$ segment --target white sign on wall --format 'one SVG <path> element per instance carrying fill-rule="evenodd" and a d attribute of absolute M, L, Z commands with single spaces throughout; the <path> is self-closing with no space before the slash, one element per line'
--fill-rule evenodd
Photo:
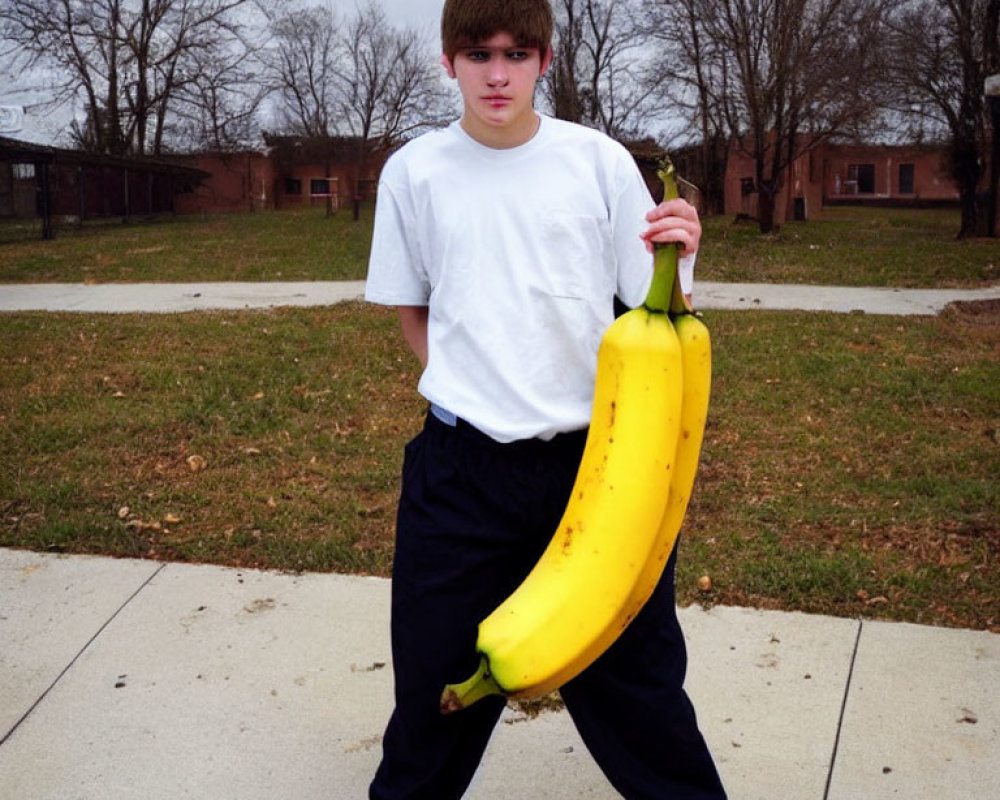
<path fill-rule="evenodd" d="M 0 134 L 13 133 L 20 131 L 22 129 L 24 120 L 24 109 L 20 106 L 10 106 L 0 105 Z"/>

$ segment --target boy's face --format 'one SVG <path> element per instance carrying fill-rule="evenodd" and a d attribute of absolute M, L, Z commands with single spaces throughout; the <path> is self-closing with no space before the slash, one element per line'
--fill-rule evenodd
<path fill-rule="evenodd" d="M 464 105 L 462 124 L 467 133 L 482 144 L 498 148 L 514 147 L 529 140 L 537 130 L 537 117 L 533 109 L 535 84 L 551 62 L 551 50 L 542 55 L 537 48 L 518 47 L 511 35 L 501 32 L 471 47 L 460 48 L 451 61 L 444 55 L 441 60 L 450 77 L 457 79 Z"/>

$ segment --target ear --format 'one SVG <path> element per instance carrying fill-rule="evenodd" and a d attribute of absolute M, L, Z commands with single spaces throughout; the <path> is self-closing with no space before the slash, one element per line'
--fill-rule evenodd
<path fill-rule="evenodd" d="M 546 50 L 541 59 L 539 77 L 544 76 L 550 67 L 553 57 L 553 51 L 550 45 Z"/>
<path fill-rule="evenodd" d="M 439 61 L 444 68 L 449 78 L 455 79 L 456 75 L 451 59 L 446 54 L 442 54 Z"/>

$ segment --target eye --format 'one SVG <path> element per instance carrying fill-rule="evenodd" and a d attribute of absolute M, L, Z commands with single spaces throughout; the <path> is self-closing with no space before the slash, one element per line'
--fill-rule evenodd
<path fill-rule="evenodd" d="M 507 52 L 507 58 L 514 61 L 521 61 L 526 60 L 529 56 L 529 52 L 525 50 L 512 50 Z"/>
<path fill-rule="evenodd" d="M 489 60 L 490 54 L 488 50 L 482 49 L 471 49 L 466 51 L 466 56 L 470 61 L 477 62 L 485 62 Z"/>

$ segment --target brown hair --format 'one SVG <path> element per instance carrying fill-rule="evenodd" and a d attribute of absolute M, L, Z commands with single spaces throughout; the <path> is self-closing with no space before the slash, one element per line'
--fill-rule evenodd
<path fill-rule="evenodd" d="M 442 50 L 449 59 L 453 59 L 457 50 L 462 47 L 468 47 L 482 42 L 501 32 L 509 33 L 518 46 L 538 48 L 543 56 L 551 43 L 553 23 L 552 12 L 547 0 L 446 0 L 442 13 L 441 26 Z"/>

